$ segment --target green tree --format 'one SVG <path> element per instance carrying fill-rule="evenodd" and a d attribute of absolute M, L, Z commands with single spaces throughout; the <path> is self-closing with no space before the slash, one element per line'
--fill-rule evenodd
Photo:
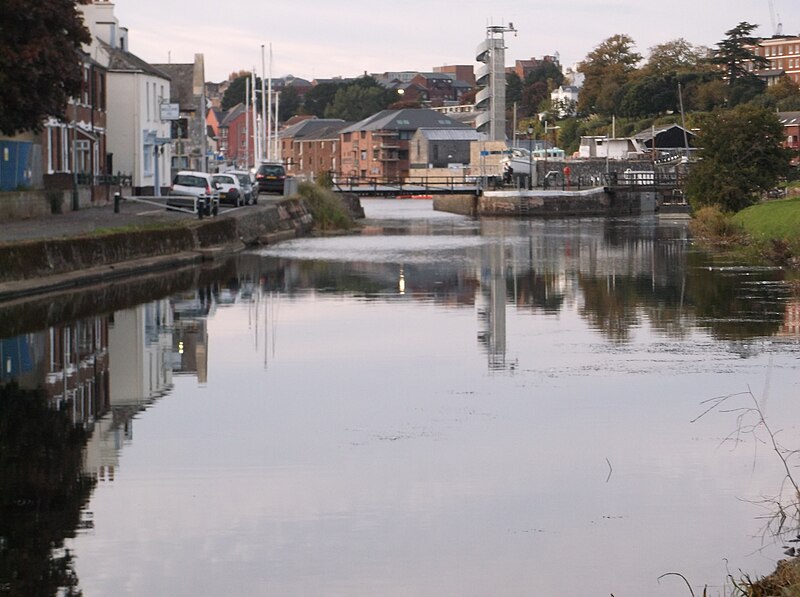
<path fill-rule="evenodd" d="M 747 69 L 749 63 L 758 68 L 766 68 L 769 64 L 767 59 L 759 55 L 752 49 L 759 40 L 750 34 L 758 26 L 745 22 L 740 22 L 737 26 L 725 33 L 727 37 L 718 43 L 711 62 L 724 68 L 725 76 L 729 85 L 733 85 L 740 78 L 754 77 Z"/>
<path fill-rule="evenodd" d="M 513 107 L 514 103 L 519 104 L 522 99 L 523 83 L 519 76 L 516 72 L 512 71 L 507 74 L 506 79 L 506 108 L 509 109 Z"/>
<path fill-rule="evenodd" d="M 585 75 L 584 85 L 580 95 L 578 106 L 579 112 L 587 114 L 594 113 L 608 115 L 616 113 L 625 92 L 625 86 L 631 78 L 642 58 L 634 49 L 636 43 L 629 35 L 617 34 L 606 39 L 586 56 L 578 70 Z"/>
<path fill-rule="evenodd" d="M 81 45 L 90 43 L 91 39 L 76 6 L 87 0 L 56 0 L 45 2 L 38 0 L 1 0 L 0 7 L 2 22 L 0 26 L 0 116 L 0 132 L 9 136 L 25 130 L 40 131 L 47 116 L 64 119 L 69 98 L 79 95 L 83 78 L 83 70 L 80 55 Z"/>
<path fill-rule="evenodd" d="M 301 105 L 301 99 L 294 87 L 288 87 L 280 92 L 280 98 L 278 118 L 281 122 L 285 122 L 298 113 Z"/>
<path fill-rule="evenodd" d="M 679 38 L 674 40 L 653 46 L 649 50 L 649 57 L 642 70 L 649 75 L 674 75 L 680 73 L 695 72 L 700 70 L 705 49 L 694 46 L 683 38 Z"/>
<path fill-rule="evenodd" d="M 735 212 L 756 202 L 761 193 L 775 186 L 779 178 L 788 172 L 792 152 L 783 147 L 784 128 L 773 111 L 748 104 L 743 104 L 732 109 L 715 111 L 699 118 L 700 132 L 697 139 L 699 160 L 692 167 L 687 185 L 687 194 L 695 208 L 710 205 L 719 205 L 723 210 Z"/>
<path fill-rule="evenodd" d="M 781 111 L 800 111 L 800 87 L 789 76 L 783 76 L 776 84 L 769 87 L 766 93 L 774 102 L 774 107 Z"/>
<path fill-rule="evenodd" d="M 325 111 L 332 102 L 336 94 L 343 85 L 339 83 L 326 82 L 315 85 L 311 90 L 306 93 L 303 104 L 302 111 L 305 114 L 313 115 L 321 118 L 325 116 Z"/>
<path fill-rule="evenodd" d="M 345 85 L 337 91 L 332 101 L 326 109 L 324 114 L 326 118 L 339 118 L 352 121 L 360 120 L 385 109 L 399 100 L 397 92 L 383 87 L 373 77 L 362 77 Z"/>
<path fill-rule="evenodd" d="M 221 103 L 221 110 L 226 111 L 240 103 L 245 105 L 247 98 L 247 90 L 251 83 L 251 74 L 244 72 L 240 72 L 231 81 L 223 96 Z M 256 88 L 260 93 L 261 79 L 257 77 L 256 82 Z M 252 103 L 252 92 L 250 100 Z M 261 97 L 259 92 L 258 97 Z"/>

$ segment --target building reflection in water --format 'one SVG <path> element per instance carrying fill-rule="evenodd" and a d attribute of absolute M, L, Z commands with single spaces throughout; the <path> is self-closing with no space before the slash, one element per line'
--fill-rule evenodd
<path fill-rule="evenodd" d="M 161 300 L 127 310 L 115 312 L 109 319 L 108 329 L 110 361 L 109 372 L 110 376 L 108 408 L 97 421 L 85 449 L 84 470 L 101 481 L 113 481 L 122 447 L 133 439 L 133 419 L 135 415 L 149 406 L 153 401 L 167 393 L 172 387 L 172 312 L 169 300 Z"/>

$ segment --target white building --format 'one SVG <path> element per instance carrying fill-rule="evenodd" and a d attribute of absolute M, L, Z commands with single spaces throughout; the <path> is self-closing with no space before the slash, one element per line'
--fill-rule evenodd
<path fill-rule="evenodd" d="M 551 101 L 553 108 L 557 111 L 560 118 L 563 118 L 574 115 L 576 112 L 580 89 L 574 86 L 561 86 L 551 92 Z"/>
<path fill-rule="evenodd" d="M 631 138 L 610 138 L 602 136 L 583 136 L 580 141 L 579 158 L 593 158 L 626 159 L 643 155 L 644 149 L 637 139 Z"/>
<path fill-rule="evenodd" d="M 169 185 L 170 161 L 170 121 L 162 120 L 160 114 L 161 104 L 170 101 L 170 77 L 128 51 L 128 30 L 120 26 L 113 12 L 114 4 L 108 0 L 93 0 L 85 5 L 79 5 L 86 25 L 92 35 L 92 42 L 87 51 L 92 58 L 107 69 L 107 151 L 111 156 L 110 171 L 131 174 L 135 192 L 145 194 Z"/>

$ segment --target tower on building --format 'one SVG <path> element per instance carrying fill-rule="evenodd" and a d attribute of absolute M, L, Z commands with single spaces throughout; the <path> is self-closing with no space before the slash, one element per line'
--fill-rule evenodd
<path fill-rule="evenodd" d="M 507 26 L 491 26 L 486 29 L 486 39 L 476 48 L 476 60 L 481 63 L 476 72 L 476 84 L 480 88 L 476 96 L 476 109 L 482 112 L 476 119 L 476 127 L 479 131 L 487 134 L 490 140 L 497 141 L 505 141 L 505 125 L 506 82 L 505 69 L 505 47 L 504 36 L 506 32 L 516 32 L 512 22 Z"/>

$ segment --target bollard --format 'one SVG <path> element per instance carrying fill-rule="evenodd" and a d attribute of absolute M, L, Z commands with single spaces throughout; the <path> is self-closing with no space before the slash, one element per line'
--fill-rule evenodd
<path fill-rule="evenodd" d="M 196 207 L 198 215 L 198 219 L 202 220 L 203 219 L 203 215 L 205 208 L 205 203 L 204 199 L 200 198 L 202 199 L 198 199 L 196 203 Z"/>
<path fill-rule="evenodd" d="M 120 213 L 120 203 L 121 197 L 119 192 L 118 192 L 114 194 L 114 213 Z"/>

